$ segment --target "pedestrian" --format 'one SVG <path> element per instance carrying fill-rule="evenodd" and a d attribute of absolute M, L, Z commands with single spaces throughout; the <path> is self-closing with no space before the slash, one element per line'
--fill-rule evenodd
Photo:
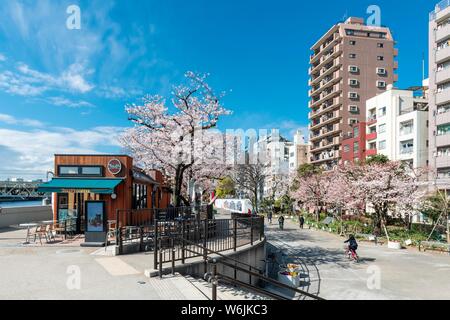
<path fill-rule="evenodd" d="M 272 225 L 272 213 L 270 210 L 267 215 L 267 217 L 270 225 L 271 223 Z"/>
<path fill-rule="evenodd" d="M 299 220 L 300 228 L 301 229 L 305 228 L 304 227 L 304 224 L 305 220 L 303 216 L 304 215 L 300 216 Z"/>
<path fill-rule="evenodd" d="M 278 220 L 280 229 L 283 230 L 284 226 L 284 220 L 285 220 L 283 215 L 280 215 L 279 219 Z"/>

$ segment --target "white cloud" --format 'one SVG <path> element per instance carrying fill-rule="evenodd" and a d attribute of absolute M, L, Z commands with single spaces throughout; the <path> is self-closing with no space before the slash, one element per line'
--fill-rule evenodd
<path fill-rule="evenodd" d="M 85 77 L 92 74 L 93 70 L 88 70 L 81 64 L 76 63 L 71 65 L 60 76 L 55 76 L 32 69 L 27 65 L 23 63 L 18 63 L 17 70 L 11 71 L 5 71 L 0 73 L 0 88 L 6 92 L 24 96 L 37 96 L 49 91 L 66 91 L 78 93 L 85 93 L 91 91 L 94 87 L 85 80 Z"/>
<path fill-rule="evenodd" d="M 45 124 L 40 121 L 31 119 L 18 119 L 10 115 L 6 114 L 0 114 L 0 122 L 12 125 L 21 125 L 29 127 L 43 127 L 44 125 Z"/>
<path fill-rule="evenodd" d="M 99 88 L 98 89 L 96 93 L 100 96 L 109 99 L 116 99 L 134 97 L 143 95 L 143 90 L 137 89 L 125 89 L 120 87 L 114 86 L 103 86 Z"/>
<path fill-rule="evenodd" d="M 35 172 L 37 176 L 43 177 L 48 169 L 53 168 L 54 154 L 60 153 L 83 154 L 92 154 L 108 152 L 117 152 L 120 148 L 116 137 L 125 129 L 120 127 L 94 127 L 94 128 L 83 130 L 76 130 L 69 128 L 56 128 L 36 129 L 28 131 L 21 129 L 0 129 L 0 152 L 2 155 L 2 167 L 0 172 L 3 176 L 7 176 L 9 172 Z"/>
<path fill-rule="evenodd" d="M 59 96 L 57 97 L 50 97 L 42 100 L 56 106 L 62 106 L 72 108 L 83 108 L 81 107 L 89 108 L 93 108 L 96 106 L 86 101 L 74 101 L 70 99 L 63 97 Z"/>
<path fill-rule="evenodd" d="M 3 62 L 7 60 L 6 56 L 1 53 L 0 54 L 0 62 Z"/>

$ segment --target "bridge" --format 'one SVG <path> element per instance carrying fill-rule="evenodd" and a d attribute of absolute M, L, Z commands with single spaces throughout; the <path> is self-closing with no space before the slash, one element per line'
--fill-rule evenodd
<path fill-rule="evenodd" d="M 35 181 L 31 182 L 25 181 L 0 181 L 0 200 L 26 200 L 39 199 L 47 196 L 43 193 L 37 193 L 38 186 L 43 183 L 40 181 Z"/>

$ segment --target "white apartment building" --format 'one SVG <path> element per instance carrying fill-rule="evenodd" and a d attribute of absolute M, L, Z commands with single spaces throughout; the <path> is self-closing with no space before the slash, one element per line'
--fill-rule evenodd
<path fill-rule="evenodd" d="M 428 147 L 429 143 L 428 134 L 428 102 L 425 91 L 401 90 L 389 86 L 387 91 L 366 101 L 367 131 L 366 138 L 367 142 L 366 149 L 368 155 L 377 154 L 382 154 L 387 156 L 390 160 L 397 161 L 402 161 L 409 164 L 411 168 L 424 167 L 428 165 Z M 416 95 L 421 92 L 420 96 Z"/>
<path fill-rule="evenodd" d="M 309 163 L 309 153 L 310 145 L 305 141 L 305 137 L 301 130 L 297 130 L 294 136 L 294 140 L 293 145 L 289 147 L 289 173 L 294 174 L 297 170 L 300 165 L 307 163 Z"/>
<path fill-rule="evenodd" d="M 261 137 L 255 144 L 254 149 L 260 154 L 259 157 L 260 161 L 266 166 L 265 171 L 265 177 L 264 182 L 260 189 L 260 198 L 267 197 L 271 197 L 278 194 L 281 190 L 276 190 L 289 178 L 289 155 L 290 147 L 294 145 L 292 142 L 281 136 L 277 130 L 273 130 L 269 135 Z"/>
<path fill-rule="evenodd" d="M 429 120 L 429 132 L 430 140 L 429 159 L 431 171 L 430 180 L 437 188 L 450 191 L 450 1 L 446 0 L 437 4 L 434 10 L 430 13 L 429 32 L 429 62 L 430 94 L 429 101 L 430 105 Z"/>

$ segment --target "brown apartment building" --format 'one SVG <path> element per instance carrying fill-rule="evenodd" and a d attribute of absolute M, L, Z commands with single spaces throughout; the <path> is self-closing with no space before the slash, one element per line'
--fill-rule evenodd
<path fill-rule="evenodd" d="M 309 95 L 310 99 L 309 104 L 310 109 L 309 117 L 310 123 L 311 163 L 322 166 L 326 170 L 330 170 L 342 160 L 342 138 L 352 133 L 351 125 L 360 122 L 364 122 L 366 113 L 365 106 L 367 100 L 385 91 L 389 84 L 394 84 L 397 80 L 397 75 L 393 73 L 398 67 L 395 59 L 398 52 L 394 47 L 395 43 L 389 28 L 366 25 L 363 19 L 351 17 L 344 22 L 336 24 L 310 48 L 313 52 L 310 58 L 309 81 L 310 88 Z"/>

